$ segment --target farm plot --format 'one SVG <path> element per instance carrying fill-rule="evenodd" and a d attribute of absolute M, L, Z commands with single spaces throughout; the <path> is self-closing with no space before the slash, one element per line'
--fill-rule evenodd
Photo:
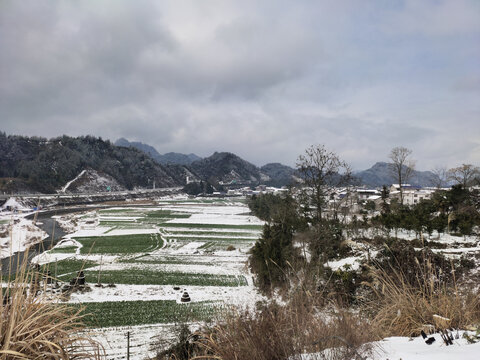
<path fill-rule="evenodd" d="M 231 233 L 227 231 L 225 232 L 218 228 L 214 228 L 202 233 L 202 235 L 179 234 L 178 232 L 170 232 L 170 229 L 163 229 L 163 235 L 162 235 L 166 242 L 165 249 L 177 249 L 179 250 L 191 248 L 196 244 L 196 252 L 211 253 L 215 251 L 231 251 L 237 249 L 247 252 L 252 247 L 259 235 L 257 232 L 238 232 L 233 235 L 223 235 Z M 191 233 L 199 233 L 195 231 Z"/>
<path fill-rule="evenodd" d="M 176 228 L 199 229 L 229 229 L 252 230 L 256 230 L 260 231 L 263 226 L 261 225 L 255 225 L 243 224 L 239 225 L 231 224 L 220 224 L 190 223 L 170 222 L 168 223 L 162 224 L 162 227 L 169 228 Z"/>
<path fill-rule="evenodd" d="M 52 261 L 57 257 L 65 261 L 62 269 L 57 262 L 58 278 L 66 280 L 79 269 L 85 259 L 84 271 L 87 284 L 92 291 L 72 293 L 68 302 L 75 306 L 86 305 L 85 314 L 91 313 L 86 322 L 93 327 L 121 327 L 156 326 L 160 329 L 167 329 L 170 324 L 179 321 L 195 322 L 208 320 L 225 305 L 253 307 L 262 297 L 254 287 L 252 276 L 246 264 L 249 250 L 261 233 L 263 222 L 246 214 L 249 210 L 244 204 L 225 199 L 177 200 L 168 199 L 168 203 L 160 201 L 157 206 L 119 207 L 94 211 L 75 217 L 76 232 L 67 236 L 72 242 L 65 241 L 62 247 L 55 248 L 44 256 L 44 262 Z M 188 291 L 192 301 L 187 304 L 179 302 L 182 292 Z M 115 328 L 106 330 L 109 334 L 115 333 Z M 50 270 L 55 265 L 50 262 Z"/>
<path fill-rule="evenodd" d="M 103 283 L 142 285 L 178 285 L 187 286 L 191 285 L 200 286 L 220 286 L 224 287 L 241 286 L 248 285 L 245 277 L 241 275 L 230 275 L 199 273 L 169 272 L 158 270 L 154 270 L 138 268 L 132 268 L 124 270 L 105 270 L 100 272 L 100 278 Z M 86 281 L 90 283 L 96 282 L 98 277 L 98 271 L 85 271 Z"/>
<path fill-rule="evenodd" d="M 141 208 L 130 208 L 124 209 L 120 208 L 105 210 L 101 210 L 98 214 L 99 225 L 102 226 L 111 227 L 115 229 L 140 229 L 153 228 L 157 225 L 173 219 L 177 219 L 187 218 L 191 216 L 190 214 L 160 209 L 157 207 L 151 207 L 147 208 L 143 207 Z"/>
<path fill-rule="evenodd" d="M 83 246 L 80 250 L 80 254 L 131 254 L 152 251 L 162 247 L 163 242 L 159 234 L 130 234 L 132 235 L 109 236 L 85 237 L 75 237 L 74 239 L 78 241 Z"/>
<path fill-rule="evenodd" d="M 50 272 L 52 276 L 56 276 L 57 278 L 65 280 L 64 278 L 70 275 L 75 275 L 79 271 L 88 269 L 97 266 L 98 264 L 97 262 L 89 260 L 83 260 L 70 258 L 46 264 L 41 267 L 41 272 L 44 273 Z"/>
<path fill-rule="evenodd" d="M 145 254 L 147 255 L 141 255 L 135 258 L 123 259 L 119 260 L 120 263 L 141 264 L 178 264 L 199 265 L 203 265 L 207 262 L 200 259 L 193 260 L 190 256 L 168 256 Z"/>
<path fill-rule="evenodd" d="M 172 300 L 155 300 L 151 301 L 113 301 L 104 302 L 88 303 L 81 305 L 71 305 L 84 307 L 83 313 L 86 314 L 84 320 L 87 325 L 94 327 L 132 326 L 134 325 L 170 323 L 201 321 L 207 321 L 212 319 L 216 312 L 222 308 L 222 305 L 217 302 L 206 301 L 188 304 L 179 304 Z"/>
<path fill-rule="evenodd" d="M 49 250 L 50 254 L 60 253 L 61 254 L 65 254 L 72 253 L 72 254 L 76 252 L 77 248 L 76 246 L 69 246 L 65 247 L 60 247 Z"/>

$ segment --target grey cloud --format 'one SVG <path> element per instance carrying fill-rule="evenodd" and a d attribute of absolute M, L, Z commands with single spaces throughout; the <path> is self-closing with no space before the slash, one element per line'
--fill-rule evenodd
<path fill-rule="evenodd" d="M 357 168 L 367 167 L 376 160 L 385 160 L 392 145 L 411 146 L 426 166 L 439 160 L 438 152 L 451 164 L 457 159 L 475 159 L 479 141 L 471 135 L 479 132 L 478 117 L 480 110 L 474 95 L 480 73 L 473 60 L 480 34 L 474 20 L 479 20 L 478 5 L 473 1 L 446 2 L 428 1 L 419 5 L 410 1 L 387 4 L 380 2 L 361 4 L 355 1 L 324 2 L 250 1 L 161 2 L 112 0 L 72 2 L 4 1 L 0 15 L 0 113 L 2 131 L 47 136 L 92 134 L 115 140 L 118 136 L 149 143 L 161 151 L 193 152 L 206 156 L 217 150 L 232 151 L 259 165 L 272 161 L 280 161 L 293 165 L 298 155 L 311 144 L 323 143 L 341 154 Z M 437 144 L 447 140 L 449 135 L 454 143 L 451 153 Z M 424 20 L 429 13 L 432 19 L 432 29 Z"/>

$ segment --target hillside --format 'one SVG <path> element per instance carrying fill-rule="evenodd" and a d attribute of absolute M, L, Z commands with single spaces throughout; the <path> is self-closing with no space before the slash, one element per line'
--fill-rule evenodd
<path fill-rule="evenodd" d="M 109 191 L 113 191 L 113 192 L 126 190 L 125 188 L 118 183 L 115 178 L 107 174 L 100 172 L 95 171 L 97 170 L 87 169 L 89 170 L 84 170 L 75 178 L 67 183 L 59 192 L 66 193 L 93 193 Z"/>
<path fill-rule="evenodd" d="M 193 162 L 191 165 L 192 170 L 201 178 L 207 180 L 212 180 L 227 185 L 251 185 L 271 180 L 266 174 L 262 173 L 258 167 L 242 159 L 233 153 L 225 152 L 216 152 L 209 157 Z"/>
<path fill-rule="evenodd" d="M 268 183 L 268 185 L 275 186 L 279 187 L 289 185 L 295 182 L 297 178 L 296 179 L 295 173 L 295 169 L 285 165 L 278 163 L 270 163 L 261 167 L 260 170 L 263 173 L 269 176 L 271 180 Z"/>
<path fill-rule="evenodd" d="M 100 138 L 86 136 L 75 138 L 66 136 L 50 139 L 36 137 L 10 136 L 0 133 L 0 151 L 2 155 L 0 162 L 0 190 L 7 192 L 30 192 L 35 191 L 49 193 L 60 190 L 70 181 L 76 178 L 83 171 L 87 170 L 97 172 L 91 179 L 104 178 L 101 183 L 110 184 L 110 188 L 121 189 L 131 189 L 137 187 L 152 187 L 154 180 L 157 187 L 184 186 L 187 175 L 190 181 L 207 181 L 213 184 L 253 186 L 259 184 L 264 184 L 278 187 L 291 184 L 296 180 L 294 168 L 277 163 L 269 163 L 260 168 L 232 153 L 226 152 L 216 152 L 209 157 L 202 159 L 194 154 L 187 155 L 172 152 L 161 155 L 152 146 L 139 142 L 131 142 L 122 138 L 116 141 L 117 146 Z M 354 173 L 359 184 L 375 187 L 392 184 L 396 182 L 389 169 L 388 162 L 378 162 L 369 169 Z M 409 183 L 416 186 L 431 186 L 434 175 L 431 171 L 414 171 Z M 67 191 L 78 191 L 97 186 L 93 180 L 92 185 L 76 187 L 72 187 Z"/>
<path fill-rule="evenodd" d="M 178 153 L 174 152 L 170 152 L 162 155 L 160 155 L 159 162 L 163 164 L 172 164 L 185 165 L 189 165 L 193 162 L 199 160 L 203 159 L 202 158 L 193 153 L 187 154 Z"/>
<path fill-rule="evenodd" d="M 356 178 L 358 178 L 361 184 L 373 187 L 378 187 L 384 185 L 389 185 L 397 182 L 391 173 L 388 163 L 384 162 L 378 162 L 370 168 L 366 170 L 357 172 L 354 174 Z M 432 186 L 432 179 L 435 175 L 429 171 L 420 171 L 414 170 L 412 177 L 408 182 L 412 185 L 417 186 Z"/>
<path fill-rule="evenodd" d="M 178 153 L 174 152 L 169 152 L 162 155 L 153 147 L 147 144 L 140 142 L 131 142 L 124 138 L 121 138 L 114 142 L 116 146 L 129 147 L 135 148 L 144 152 L 150 156 L 160 164 L 188 165 L 195 161 L 202 159 L 195 154 L 191 153 L 187 155 L 187 154 Z"/>
<path fill-rule="evenodd" d="M 295 169 L 279 163 L 270 163 L 259 168 L 234 154 L 226 152 L 216 153 L 209 157 L 204 159 L 192 153 L 188 154 L 169 152 L 162 155 L 153 147 L 147 144 L 140 142 L 131 142 L 123 138 L 119 138 L 114 145 L 125 147 L 132 147 L 144 152 L 162 165 L 171 166 L 179 165 L 183 166 L 186 173 L 190 180 L 198 181 L 199 180 L 208 181 L 212 183 L 222 183 L 232 185 L 250 185 L 263 184 L 280 187 L 292 184 L 296 181 L 295 173 Z"/>
<path fill-rule="evenodd" d="M 124 138 L 121 138 L 114 142 L 115 147 L 116 146 L 125 147 L 130 147 L 135 148 L 147 154 L 154 159 L 158 161 L 158 158 L 161 157 L 161 156 L 155 148 L 147 144 L 145 144 L 141 142 L 131 142 Z"/>
<path fill-rule="evenodd" d="M 86 169 L 91 169 L 113 178 L 118 184 L 119 188 L 132 189 L 136 187 L 151 187 L 154 180 L 157 187 L 165 187 L 180 186 L 184 184 L 185 170 L 180 167 L 165 167 L 159 164 L 146 154 L 134 148 L 118 147 L 107 141 L 91 136 L 84 136 L 76 138 L 66 136 L 50 139 L 36 137 L 10 136 L 0 133 L 0 152 L 2 156 L 0 160 L 0 189 L 8 188 L 8 191 L 18 191 L 52 193 L 60 189 Z"/>

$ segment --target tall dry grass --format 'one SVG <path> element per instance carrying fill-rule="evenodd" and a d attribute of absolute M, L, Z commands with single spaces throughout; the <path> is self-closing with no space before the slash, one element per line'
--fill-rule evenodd
<path fill-rule="evenodd" d="M 44 296 L 47 285 L 41 280 L 42 275 L 28 267 L 26 262 L 19 265 L 14 279 L 8 278 L 0 278 L 3 283 L 7 282 L 6 286 L 2 288 L 2 301 L 0 305 L 0 359 L 101 359 L 104 353 L 101 346 L 82 331 L 83 329 L 81 310 L 74 311 L 66 304 L 53 303 Z"/>
<path fill-rule="evenodd" d="M 270 304 L 254 312 L 248 310 L 238 311 L 233 311 L 214 327 L 202 332 L 197 343 L 199 349 L 194 359 L 238 360 L 242 359 L 261 360 L 299 359 L 301 353 L 322 353 L 317 358 L 335 360 L 360 358 L 359 353 L 370 350 L 365 344 L 373 339 L 363 319 L 344 309 L 333 308 L 328 311 L 319 309 L 315 304 L 315 299 L 307 297 L 297 296 L 286 305 Z"/>
<path fill-rule="evenodd" d="M 436 269 L 429 258 L 422 263 L 416 262 L 415 276 L 412 282 L 402 270 L 391 267 L 387 269 L 372 269 L 371 273 L 373 280 L 369 285 L 373 290 L 375 297 L 367 306 L 374 315 L 372 323 L 382 337 L 389 336 L 418 336 L 422 330 L 428 330 L 437 331 L 447 327 L 458 328 L 464 328 L 471 325 L 480 324 L 480 294 L 476 291 L 465 289 L 458 285 L 455 278 L 455 271 L 452 264 L 452 276 L 446 276 L 440 269 Z M 444 321 L 439 321 L 440 318 L 449 319 Z"/>

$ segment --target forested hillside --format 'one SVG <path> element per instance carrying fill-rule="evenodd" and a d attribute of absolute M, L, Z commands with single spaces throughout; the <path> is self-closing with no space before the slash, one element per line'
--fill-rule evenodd
<path fill-rule="evenodd" d="M 115 146 L 130 147 L 136 148 L 148 154 L 155 160 L 161 164 L 166 165 L 188 165 L 197 160 L 201 160 L 202 158 L 192 153 L 188 154 L 189 155 L 185 154 L 173 152 L 169 152 L 162 155 L 153 147 L 147 144 L 140 142 L 131 142 L 124 138 L 121 138 L 114 142 Z"/>
<path fill-rule="evenodd" d="M 12 191 L 37 191 L 47 193 L 53 193 L 74 178 L 84 169 L 93 169 L 111 176 L 127 189 L 131 189 L 135 187 L 151 187 L 154 180 L 157 187 L 181 186 L 184 182 L 184 168 L 171 166 L 165 168 L 143 152 L 133 148 L 117 147 L 107 140 L 90 136 L 75 137 L 64 136 L 51 139 L 10 135 L 0 132 L 0 189 Z"/>
<path fill-rule="evenodd" d="M 242 159 L 233 153 L 225 152 L 216 152 L 209 157 L 196 161 L 191 164 L 191 168 L 203 179 L 208 180 L 213 179 L 214 182 L 221 182 L 235 184 L 243 184 L 247 185 L 254 184 L 270 180 L 268 176 L 264 174 L 254 165 Z"/>

